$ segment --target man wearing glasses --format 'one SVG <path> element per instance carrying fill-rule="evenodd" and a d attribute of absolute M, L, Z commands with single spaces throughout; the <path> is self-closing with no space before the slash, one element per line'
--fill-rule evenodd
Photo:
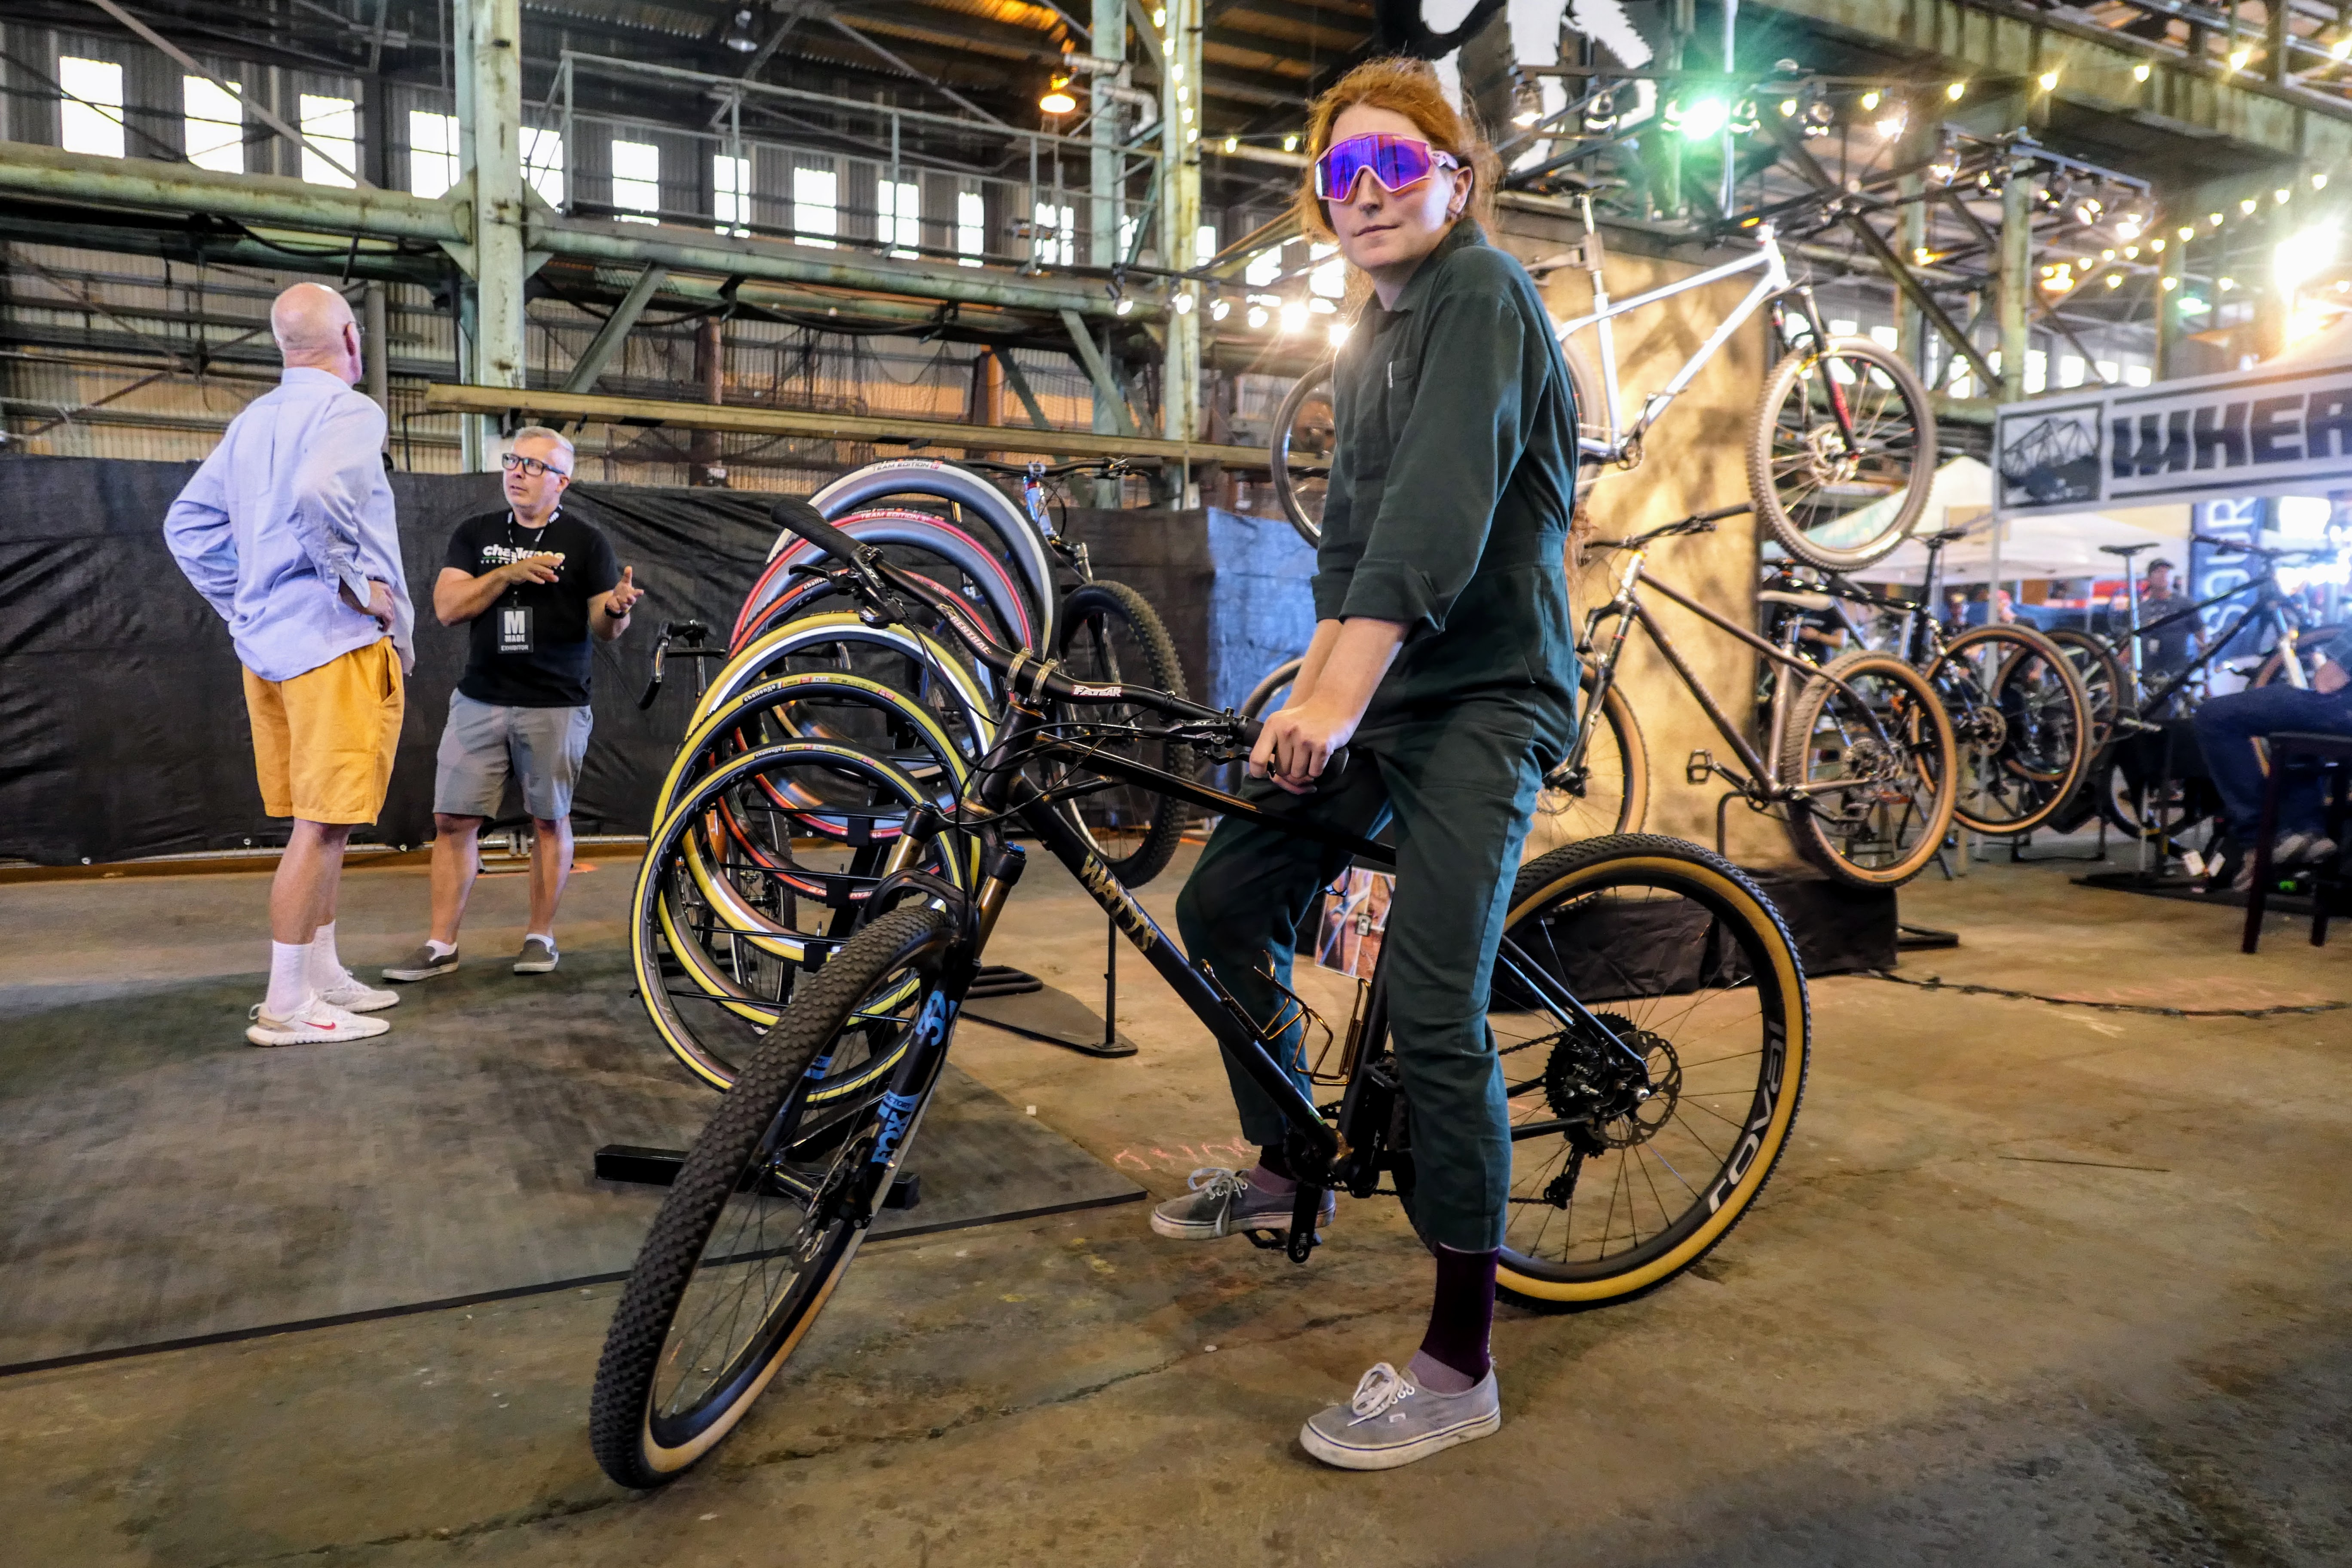
<path fill-rule="evenodd" d="M 411 983 L 450 972 L 458 964 L 457 933 L 478 868 L 478 837 L 484 821 L 497 814 L 509 774 L 517 780 L 534 827 L 529 922 L 515 973 L 545 973 L 558 966 L 554 921 L 573 854 L 571 805 L 593 722 L 589 690 L 593 641 L 614 641 L 626 631 L 631 609 L 643 594 L 599 530 L 560 514 L 573 467 L 573 445 L 556 430 L 531 426 L 518 432 L 502 463 L 506 509 L 469 518 L 454 531 L 434 594 L 434 609 L 443 626 L 469 625 L 469 653 L 437 752 L 429 939 L 383 974 L 387 980 Z"/>

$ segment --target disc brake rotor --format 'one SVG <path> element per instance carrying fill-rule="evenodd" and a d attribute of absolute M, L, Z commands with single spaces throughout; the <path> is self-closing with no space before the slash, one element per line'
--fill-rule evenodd
<path fill-rule="evenodd" d="M 1581 1122 L 1568 1136 L 1586 1152 L 1631 1147 L 1648 1141 L 1672 1119 L 1679 1098 L 1681 1069 L 1677 1054 L 1669 1041 L 1620 1015 L 1603 1012 L 1593 1016 L 1615 1039 L 1610 1039 L 1580 1020 L 1559 1034 L 1547 1063 L 1543 1081 L 1546 1101 L 1555 1116 Z"/>

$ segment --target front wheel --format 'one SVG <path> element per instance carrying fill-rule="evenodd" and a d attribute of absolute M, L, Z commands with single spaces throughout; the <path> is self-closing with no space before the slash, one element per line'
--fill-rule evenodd
<path fill-rule="evenodd" d="M 740 1421 L 801 1342 L 851 1260 L 927 1104 L 952 1012 L 937 977 L 952 930 L 944 911 L 922 908 L 896 910 L 871 923 L 810 978 L 695 1141 L 650 1229 L 615 1310 L 596 1374 L 589 1418 L 592 1447 L 604 1471 L 622 1485 L 647 1489 L 674 1479 L 710 1451 Z M 909 1093 L 897 1093 L 862 1068 L 913 1047 L 929 1065 Z M 859 1092 L 826 1098 L 827 1087 L 862 1078 Z"/>
<path fill-rule="evenodd" d="M 1939 850 L 1954 819 L 1958 791 L 1957 749 L 1951 720 L 1922 674 L 1891 655 L 1859 650 L 1841 656 L 1802 688 L 1781 740 L 1780 784 L 1800 793 L 1789 807 L 1790 830 L 1800 852 L 1833 876 L 1859 886 L 1895 887 L 1919 874 Z"/>
<path fill-rule="evenodd" d="M 1908 533 L 1927 504 L 1936 463 L 1937 432 L 1930 400 L 1916 374 L 1898 355 L 1868 338 L 1838 338 L 1819 350 L 1808 344 L 1783 357 L 1769 375 L 1753 416 L 1746 459 L 1755 511 L 1781 546 L 1798 560 L 1823 569 L 1850 570 L 1869 564 L 1893 551 Z"/>
<path fill-rule="evenodd" d="M 1753 1205 L 1783 1151 L 1801 1099 L 1810 1057 L 1808 992 L 1791 938 L 1762 890 L 1726 859 L 1683 841 L 1654 836 L 1611 836 L 1552 851 L 1520 868 L 1496 964 L 1488 1019 L 1502 1058 L 1511 1131 L 1511 1176 L 1498 1285 L 1519 1297 L 1560 1306 L 1596 1306 L 1652 1289 L 1695 1263 L 1719 1243 Z"/>
<path fill-rule="evenodd" d="M 1948 710 L 1959 747 L 1960 787 L 1955 816 L 1964 826 L 1989 835 L 2018 835 L 2046 824 L 2072 801 L 2090 763 L 2094 726 L 2089 699 L 2066 653 L 2042 634 L 2021 626 L 1992 626 L 1972 629 L 1955 637 L 1927 674 Z"/>
<path fill-rule="evenodd" d="M 1646 814 L 1648 771 L 1646 743 L 1636 717 L 1620 685 L 1612 681 L 1596 711 L 1591 700 L 1596 674 L 1589 666 L 1580 672 L 1580 721 L 1592 731 L 1581 756 L 1573 766 L 1566 763 L 1547 775 L 1537 805 L 1540 832 L 1568 842 L 1641 831 Z"/>
<path fill-rule="evenodd" d="M 1183 698 L 1188 692 L 1179 655 L 1165 626 L 1142 594 L 1125 584 L 1098 579 L 1076 587 L 1064 598 L 1059 622 L 1063 670 L 1073 681 L 1091 685 L 1136 685 Z M 1181 839 L 1186 810 L 1184 804 L 1139 784 L 1118 784 L 1075 797 L 1072 805 L 1080 825 L 1113 874 L 1130 888 L 1143 886 L 1167 867 Z M 1114 731 L 1103 732 L 1092 747 L 1188 780 L 1193 772 L 1191 749 L 1179 743 L 1119 737 Z M 1057 717 L 1075 725 L 1150 726 L 1156 719 L 1149 710 L 1118 704 L 1068 704 Z M 1049 783 L 1070 782 L 1059 773 Z"/>

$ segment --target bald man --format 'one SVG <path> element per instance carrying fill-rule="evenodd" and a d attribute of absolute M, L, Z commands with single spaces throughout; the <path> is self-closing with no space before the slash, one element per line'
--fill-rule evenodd
<path fill-rule="evenodd" d="M 264 810 L 294 822 L 269 897 L 272 952 L 268 994 L 248 1014 L 247 1039 L 257 1047 L 327 1043 L 384 1035 L 386 1021 L 367 1016 L 395 1005 L 397 994 L 362 985 L 340 963 L 334 937 L 339 872 L 352 828 L 375 822 L 385 796 L 404 705 L 404 679 L 414 662 L 411 607 L 382 455 L 387 423 L 381 408 L 352 389 L 363 373 L 360 333 L 346 300 L 325 285 L 299 283 L 275 300 L 270 321 L 285 367 L 280 385 L 246 406 L 169 510 L 163 534 L 182 570 L 227 625 L 240 662 Z"/>

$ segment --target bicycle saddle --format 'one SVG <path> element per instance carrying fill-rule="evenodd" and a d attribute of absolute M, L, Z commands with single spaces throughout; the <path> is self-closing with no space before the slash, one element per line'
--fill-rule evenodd
<path fill-rule="evenodd" d="M 2102 552 L 2112 554 L 2127 559 L 2136 553 L 2160 547 L 2154 542 L 2116 545 L 2112 544 L 2098 547 Z"/>

